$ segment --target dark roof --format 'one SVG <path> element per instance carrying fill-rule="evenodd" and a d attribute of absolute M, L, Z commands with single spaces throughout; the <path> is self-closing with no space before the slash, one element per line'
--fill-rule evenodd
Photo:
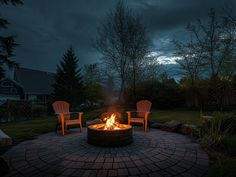
<path fill-rule="evenodd" d="M 23 86 L 24 92 L 26 94 L 47 94 L 45 95 L 51 94 L 53 90 L 52 85 L 54 81 L 54 78 L 55 74 L 53 73 L 42 71 L 25 68 L 16 68 L 15 71 L 14 79 Z"/>

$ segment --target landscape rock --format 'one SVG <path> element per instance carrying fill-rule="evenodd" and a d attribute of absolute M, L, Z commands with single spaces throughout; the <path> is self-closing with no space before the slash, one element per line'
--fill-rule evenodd
<path fill-rule="evenodd" d="M 161 125 L 161 130 L 173 132 L 178 132 L 182 125 L 180 122 L 173 120 L 170 121 L 165 123 L 164 123 L 162 127 Z"/>
<path fill-rule="evenodd" d="M 159 123 L 155 122 L 157 123 L 153 123 L 149 126 L 152 128 L 159 129 L 161 129 L 161 128 L 163 125 L 163 123 Z"/>
<path fill-rule="evenodd" d="M 0 129 L 0 146 L 7 146 L 12 144 L 12 138 L 7 135 Z"/>
<path fill-rule="evenodd" d="M 196 126 L 191 124 L 185 124 L 181 126 L 180 133 L 187 135 L 193 134 L 192 133 L 194 128 L 195 130 Z"/>

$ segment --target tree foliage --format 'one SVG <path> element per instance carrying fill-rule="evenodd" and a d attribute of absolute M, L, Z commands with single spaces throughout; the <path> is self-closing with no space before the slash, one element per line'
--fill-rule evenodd
<path fill-rule="evenodd" d="M 184 106 L 185 96 L 183 91 L 175 81 L 173 78 L 166 78 L 161 81 L 155 80 L 146 80 L 138 83 L 137 86 L 137 100 L 141 100 L 145 99 L 149 100 L 153 103 L 153 107 L 157 107 L 159 109 L 174 108 Z M 137 102 L 133 102 L 132 94 L 130 94 L 131 90 L 127 90 L 127 94 L 126 99 L 127 104 L 134 104 Z"/>
<path fill-rule="evenodd" d="M 102 76 L 101 75 L 100 69 L 98 63 L 94 63 L 96 64 L 89 64 L 84 66 L 83 78 L 85 90 L 85 98 L 87 101 L 88 102 L 94 103 L 98 101 L 98 100 L 103 98 L 102 88 L 101 83 Z"/>
<path fill-rule="evenodd" d="M 5 69 L 4 71 L 3 65 L 6 64 L 9 68 L 13 66 L 16 66 L 17 64 L 16 62 L 12 60 L 13 55 L 14 56 L 13 52 L 15 48 L 18 44 L 16 44 L 15 40 L 15 36 L 1 36 L 0 34 L 0 80 L 3 76 L 4 78 Z M 15 5 L 13 6 L 19 5 L 23 5 L 23 2 L 20 0 L 0 0 L 0 4 L 5 5 Z M 5 19 L 0 17 L 0 29 L 6 29 L 9 22 Z"/>
<path fill-rule="evenodd" d="M 178 41 L 174 41 L 176 47 L 176 51 L 175 55 L 176 55 L 178 59 L 174 60 L 180 65 L 181 69 L 180 71 L 183 76 L 191 80 L 192 84 L 193 85 L 194 85 L 194 81 L 200 78 L 203 68 L 201 67 L 205 66 L 205 64 L 201 55 L 202 54 L 200 50 L 198 45 L 194 44 L 192 40 L 188 41 L 190 42 L 183 43 Z"/>
<path fill-rule="evenodd" d="M 191 38 L 189 42 L 182 43 L 180 42 L 175 42 L 177 50 L 176 55 L 181 59 L 176 60 L 180 65 L 190 79 L 194 80 L 199 78 L 199 73 L 204 72 L 203 76 L 207 76 L 211 79 L 224 78 L 230 78 L 234 72 L 236 64 L 235 53 L 236 42 L 235 39 L 235 27 L 229 18 L 218 17 L 214 9 L 210 9 L 208 16 L 208 23 L 203 23 L 199 18 L 195 24 L 188 24 L 187 31 L 190 32 L 192 38 Z"/>
<path fill-rule="evenodd" d="M 55 83 L 53 84 L 54 92 L 53 94 L 54 100 L 63 100 L 69 102 L 72 106 L 73 107 L 78 106 L 83 100 L 83 86 L 81 74 L 81 70 L 79 69 L 78 68 L 78 60 L 75 55 L 74 51 L 72 47 L 70 47 L 64 55 L 57 68 L 55 79 Z"/>
<path fill-rule="evenodd" d="M 98 29 L 98 35 L 96 39 L 95 47 L 103 56 L 103 64 L 110 68 L 112 68 L 120 78 L 120 93 L 119 100 L 123 103 L 123 94 L 126 87 L 126 82 L 129 76 L 132 78 L 133 86 L 135 87 L 136 76 L 138 72 L 138 68 L 142 62 L 142 60 L 148 51 L 148 40 L 146 34 L 145 26 L 141 22 L 141 18 L 133 13 L 122 1 L 119 1 L 115 9 L 110 11 L 107 15 L 105 22 Z"/>
<path fill-rule="evenodd" d="M 229 83 L 232 78 L 236 73 L 235 71 L 236 65 L 236 57 L 235 52 L 236 46 L 235 25 L 233 22 L 233 18 L 227 13 L 223 14 L 225 15 L 218 16 L 213 8 L 208 12 L 208 19 L 205 23 L 200 19 L 197 20 L 196 23 L 188 24 L 186 28 L 190 35 L 189 40 L 184 42 L 174 41 L 176 48 L 176 54 L 175 52 L 177 58 L 176 62 L 180 65 L 183 76 L 182 82 L 189 83 L 188 87 L 192 93 L 192 99 L 193 105 L 199 105 L 198 92 L 201 86 L 198 84 L 200 80 L 208 79 L 208 83 L 204 89 L 208 89 L 209 97 L 208 97 L 210 104 L 217 104 L 218 109 L 221 109 L 223 104 L 223 94 L 228 87 L 225 83 Z"/>
<path fill-rule="evenodd" d="M 95 64 L 88 64 L 84 66 L 83 78 L 84 82 L 85 85 L 96 84 L 97 84 L 101 83 L 101 73 L 98 63 L 93 63 Z"/>
<path fill-rule="evenodd" d="M 0 2 L 1 4 L 10 5 L 10 4 L 15 6 L 18 5 L 23 5 L 24 4 L 23 1 L 19 0 L 0 0 Z"/>
<path fill-rule="evenodd" d="M 141 67 L 139 69 L 139 73 L 137 73 L 138 79 L 137 77 L 137 82 L 148 80 L 158 80 L 160 79 L 160 75 L 165 72 L 164 66 L 158 62 L 157 58 L 159 58 L 155 56 L 149 55 L 145 57 L 145 62 L 143 62 Z"/>

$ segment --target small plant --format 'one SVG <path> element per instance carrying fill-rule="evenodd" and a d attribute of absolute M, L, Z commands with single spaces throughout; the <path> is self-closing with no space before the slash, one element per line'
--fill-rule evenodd
<path fill-rule="evenodd" d="M 227 136 L 224 140 L 223 142 L 224 146 L 225 149 L 227 153 L 231 156 L 236 156 L 236 136 L 234 135 L 232 136 Z"/>
<path fill-rule="evenodd" d="M 204 146 L 211 147 L 217 147 L 221 146 L 224 139 L 229 133 L 231 129 L 232 125 L 233 124 L 224 124 L 225 120 L 227 117 L 225 114 L 221 113 L 214 113 L 212 118 L 211 119 L 204 122 L 203 120 L 201 123 L 199 133 L 200 141 Z"/>
<path fill-rule="evenodd" d="M 230 159 L 225 159 L 220 162 L 222 163 L 216 163 L 210 168 L 207 176 L 210 177 L 235 177 L 236 171 L 235 164 L 236 166 L 236 159 L 234 158 Z"/>
<path fill-rule="evenodd" d="M 43 116 L 46 112 L 46 110 L 45 106 L 38 105 L 34 105 L 32 108 L 32 113 L 33 117 L 39 117 Z"/>

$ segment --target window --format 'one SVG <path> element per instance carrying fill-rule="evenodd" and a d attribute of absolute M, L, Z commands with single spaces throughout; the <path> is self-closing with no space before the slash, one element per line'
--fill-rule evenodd
<path fill-rule="evenodd" d="M 2 87 L 13 87 L 13 84 L 9 81 L 3 81 L 1 84 Z"/>

